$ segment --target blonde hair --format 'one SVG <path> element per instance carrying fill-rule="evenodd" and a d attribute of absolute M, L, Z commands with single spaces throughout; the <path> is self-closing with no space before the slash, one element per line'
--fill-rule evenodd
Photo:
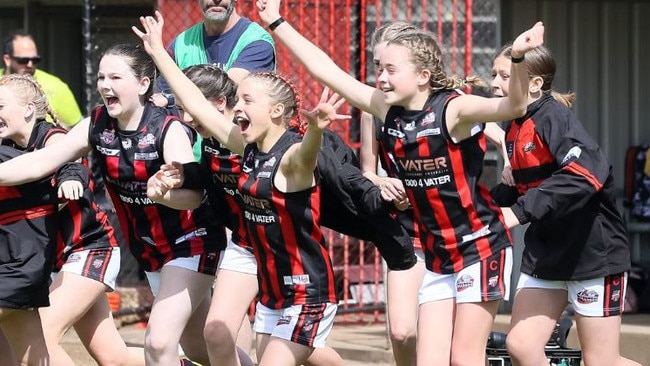
<path fill-rule="evenodd" d="M 444 61 L 442 52 L 432 33 L 424 30 L 412 30 L 400 34 L 388 41 L 388 44 L 393 44 L 400 45 L 408 49 L 411 54 L 411 60 L 417 70 L 429 70 L 431 74 L 429 85 L 434 92 L 445 89 L 458 89 L 469 85 L 486 86 L 482 79 L 476 76 L 469 76 L 462 78 L 456 75 L 449 76 L 446 74 Z"/>
<path fill-rule="evenodd" d="M 248 75 L 247 78 L 253 78 L 262 81 L 266 84 L 268 97 L 275 103 L 280 103 L 284 105 L 283 120 L 286 125 L 290 125 L 291 120 L 297 120 L 300 107 L 300 98 L 296 88 L 294 86 L 288 79 L 276 73 L 270 72 L 255 72 Z"/>
<path fill-rule="evenodd" d="M 35 120 L 45 119 L 48 114 L 51 117 L 54 124 L 60 125 L 60 121 L 49 103 L 46 95 L 41 86 L 31 75 L 25 74 L 6 74 L 0 78 L 0 86 L 6 86 L 10 88 L 18 100 L 24 105 L 31 103 L 35 106 Z"/>
<path fill-rule="evenodd" d="M 570 108 L 577 98 L 574 92 L 564 93 L 558 92 L 552 89 L 552 84 L 556 75 L 556 64 L 553 56 L 549 49 L 544 46 L 540 46 L 525 53 L 525 57 L 528 74 L 532 77 L 537 76 L 543 79 L 542 91 L 549 91 L 554 98 L 561 103 Z M 507 44 L 498 52 L 497 57 L 502 56 L 511 58 L 511 52 L 512 48 L 511 44 Z"/>
<path fill-rule="evenodd" d="M 378 27 L 373 33 L 371 37 L 371 44 L 372 50 L 379 44 L 387 42 L 391 40 L 403 32 L 417 30 L 415 26 L 407 22 L 401 21 L 396 21 L 391 23 L 385 23 Z"/>

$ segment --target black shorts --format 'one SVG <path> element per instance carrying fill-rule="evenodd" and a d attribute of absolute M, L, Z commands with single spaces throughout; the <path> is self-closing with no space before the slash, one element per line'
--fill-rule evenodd
<path fill-rule="evenodd" d="M 0 307 L 14 309 L 26 309 L 49 306 L 49 282 L 54 256 L 55 244 L 51 243 L 46 230 L 39 230 L 28 221 L 21 221 L 0 225 Z"/>

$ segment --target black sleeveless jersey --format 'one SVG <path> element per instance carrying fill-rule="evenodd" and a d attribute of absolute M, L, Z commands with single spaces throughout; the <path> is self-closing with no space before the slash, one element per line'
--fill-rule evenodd
<path fill-rule="evenodd" d="M 56 251 L 56 261 L 53 270 L 59 270 L 71 253 L 84 250 L 105 248 L 118 246 L 113 227 L 109 223 L 106 213 L 96 205 L 92 189 L 91 171 L 80 163 L 68 163 L 59 168 L 55 176 L 58 182 L 64 181 L 69 177 L 81 181 L 85 188 L 83 194 L 78 200 L 66 201 L 65 206 L 58 211 L 58 229 Z M 35 124 L 25 151 L 32 151 L 44 148 L 49 138 L 55 134 L 68 133 L 65 129 L 43 120 L 39 120 Z M 19 150 L 23 149 L 12 142 L 13 146 Z"/>
<path fill-rule="evenodd" d="M 300 141 L 300 136 L 288 130 L 267 153 L 260 152 L 255 144 L 250 144 L 245 148 L 242 171 L 239 181 L 239 187 L 244 205 L 243 217 L 248 237 L 252 245 L 258 265 L 258 276 L 260 292 L 259 302 L 270 308 L 279 309 L 298 304 L 333 303 L 337 302 L 333 270 L 323 233 L 319 225 L 320 207 L 320 189 L 318 185 L 302 191 L 287 193 L 281 192 L 275 188 L 273 181 L 283 155 L 291 146 Z"/>
<path fill-rule="evenodd" d="M 172 121 L 177 121 L 178 117 L 167 114 L 165 109 L 147 105 L 137 130 L 126 131 L 119 128 L 117 120 L 109 116 L 104 105 L 93 110 L 89 134 L 89 139 L 116 211 L 123 232 L 132 253 L 146 271 L 155 271 L 161 268 L 163 264 L 174 258 L 204 254 L 208 257 L 215 257 L 225 246 L 225 234 L 222 225 L 217 221 L 206 199 L 196 210 L 177 210 L 154 202 L 146 196 L 148 178 L 159 170 L 164 161 L 163 152 L 163 144 L 164 138 Z"/>
<path fill-rule="evenodd" d="M 375 128 L 375 137 L 378 143 L 378 153 L 379 161 L 382 167 L 386 172 L 388 177 L 395 178 L 399 178 L 396 171 L 396 165 L 391 159 L 391 155 L 389 155 L 383 142 L 384 140 L 384 124 L 377 118 L 373 116 L 373 121 Z M 405 210 L 394 210 L 394 216 L 400 223 L 414 240 L 414 246 L 421 248 L 421 245 L 419 239 L 419 231 L 414 219 L 413 207 L 409 207 Z"/>
<path fill-rule="evenodd" d="M 250 244 L 246 241 L 245 229 L 243 224 L 241 195 L 239 193 L 238 182 L 241 171 L 241 158 L 238 154 L 233 153 L 213 138 L 202 140 L 202 147 L 201 162 L 203 167 L 203 171 L 208 173 L 205 186 L 206 187 L 211 206 L 219 217 L 223 219 L 225 224 L 232 232 L 231 240 L 236 244 L 245 249 L 252 251 Z"/>
<path fill-rule="evenodd" d="M 427 269 L 437 273 L 456 273 L 470 265 L 488 258 L 497 252 L 511 245 L 510 235 L 504 224 L 500 209 L 493 203 L 486 187 L 479 183 L 486 147 L 486 141 L 480 125 L 476 126 L 471 137 L 457 143 L 453 142 L 445 124 L 445 109 L 448 102 L 460 94 L 450 89 L 432 94 L 426 102 L 423 110 L 410 111 L 394 106 L 389 109 L 385 121 L 383 142 L 389 159 L 393 162 L 396 174 L 403 182 L 414 212 L 414 217 L 420 228 L 420 238 L 425 254 Z"/>

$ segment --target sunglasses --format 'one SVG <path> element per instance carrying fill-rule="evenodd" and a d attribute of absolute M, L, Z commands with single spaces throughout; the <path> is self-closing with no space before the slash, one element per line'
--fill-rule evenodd
<path fill-rule="evenodd" d="M 10 56 L 14 61 L 21 65 L 27 65 L 30 61 L 35 65 L 41 62 L 41 58 L 40 56 L 26 57 L 20 57 Z"/>

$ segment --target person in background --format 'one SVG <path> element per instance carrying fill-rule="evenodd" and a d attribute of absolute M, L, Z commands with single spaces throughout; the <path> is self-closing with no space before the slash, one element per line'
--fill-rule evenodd
<path fill-rule="evenodd" d="M 193 65 L 212 64 L 224 70 L 235 83 L 239 83 L 245 76 L 254 71 L 275 71 L 275 45 L 272 37 L 263 27 L 238 13 L 236 9 L 237 0 L 216 1 L 212 0 L 197 0 L 197 4 L 201 9 L 204 20 L 185 30 L 173 39 L 167 50 L 181 70 Z M 173 107 L 175 99 L 163 77 L 158 79 L 157 88 L 163 93 L 157 93 L 152 96 L 155 105 Z"/>
<path fill-rule="evenodd" d="M 569 109 L 575 100 L 575 94 L 562 94 L 553 90 L 552 85 L 556 71 L 556 63 L 550 51 L 542 46 L 523 54 L 528 75 L 527 92 L 528 107 L 525 115 L 510 121 L 506 129 L 506 140 L 515 186 L 497 185 L 492 191 L 492 196 L 502 209 L 508 227 L 530 223 L 525 234 L 520 276 L 514 300 L 510 328 L 506 341 L 507 350 L 516 365 L 528 366 L 549 365 L 544 349 L 567 304 L 573 305 L 583 360 L 586 365 L 640 365 L 619 355 L 620 329 L 627 283 L 627 273 L 630 269 L 630 252 L 624 223 L 615 203 L 612 168 L 605 154 Z M 511 45 L 506 45 L 497 55 L 493 64 L 492 92 L 498 99 L 511 95 L 512 86 L 509 82 L 512 63 L 518 62 Z"/>
<path fill-rule="evenodd" d="M 68 129 L 75 125 L 81 120 L 83 116 L 75 97 L 70 88 L 66 83 L 56 76 L 37 68 L 37 66 L 42 60 L 32 35 L 23 30 L 15 30 L 6 36 L 3 41 L 3 55 L 4 69 L 0 70 L 0 76 L 13 73 L 22 74 L 30 74 L 41 86 L 45 92 L 54 112 L 64 127 Z"/>

